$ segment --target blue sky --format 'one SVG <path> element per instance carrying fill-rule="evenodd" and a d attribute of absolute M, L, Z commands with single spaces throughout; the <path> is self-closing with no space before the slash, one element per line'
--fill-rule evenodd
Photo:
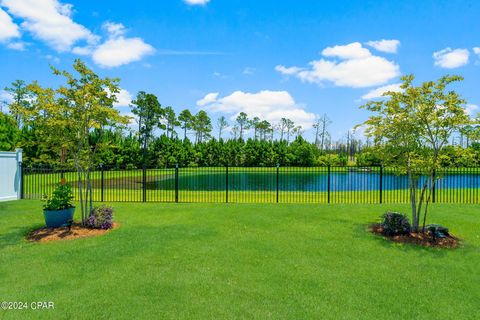
<path fill-rule="evenodd" d="M 305 128 L 307 137 L 312 137 L 312 130 L 308 130 L 317 115 L 327 114 L 332 121 L 330 132 L 338 140 L 352 127 L 366 119 L 367 113 L 358 107 L 369 98 L 374 98 L 384 88 L 396 89 L 401 75 L 414 73 L 419 81 L 435 79 L 447 73 L 465 76 L 465 81 L 455 87 L 467 100 L 469 111 L 474 112 L 480 103 L 480 1 L 322 1 L 172 0 L 154 1 L 138 0 L 133 3 L 114 1 L 0 0 L 0 57 L 3 62 L 0 74 L 0 86 L 4 87 L 16 79 L 38 80 L 45 85 L 54 85 L 58 83 L 49 70 L 49 64 L 68 69 L 75 58 L 82 57 L 98 74 L 121 78 L 122 94 L 118 108 L 124 113 L 128 112 L 128 98 L 141 90 L 155 93 L 164 107 L 170 105 L 178 111 L 188 107 L 194 110 L 207 109 L 214 120 L 223 114 L 232 119 L 240 110 L 275 122 L 286 115 Z"/>

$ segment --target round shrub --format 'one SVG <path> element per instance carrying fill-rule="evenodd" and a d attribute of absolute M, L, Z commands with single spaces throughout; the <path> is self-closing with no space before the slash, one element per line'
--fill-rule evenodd
<path fill-rule="evenodd" d="M 90 215 L 86 222 L 86 225 L 91 228 L 100 229 L 108 229 L 112 228 L 113 224 L 113 208 L 109 206 L 102 205 L 102 206 L 94 208 L 90 214 Z"/>
<path fill-rule="evenodd" d="M 387 212 L 382 215 L 382 220 L 381 225 L 384 234 L 389 236 L 400 235 L 404 235 L 409 234 L 411 230 L 411 226 L 407 217 L 403 214 L 395 212 Z"/>

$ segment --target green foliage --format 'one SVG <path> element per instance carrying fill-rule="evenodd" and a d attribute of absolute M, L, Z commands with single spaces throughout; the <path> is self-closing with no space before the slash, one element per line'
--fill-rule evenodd
<path fill-rule="evenodd" d="M 363 150 L 360 153 L 356 154 L 356 165 L 361 166 L 379 166 L 383 163 L 382 162 L 381 158 L 373 151 L 375 150 L 370 150 L 366 149 L 368 150 Z"/>
<path fill-rule="evenodd" d="M 323 154 L 317 157 L 316 165 L 321 166 L 346 166 L 347 164 L 347 157 L 343 155 L 335 154 Z"/>
<path fill-rule="evenodd" d="M 382 215 L 381 220 L 381 225 L 384 234 L 389 236 L 402 235 L 409 234 L 411 230 L 411 226 L 409 222 L 407 217 L 403 214 L 395 212 L 387 212 Z"/>
<path fill-rule="evenodd" d="M 61 210 L 70 208 L 74 207 L 73 202 L 73 198 L 72 187 L 68 184 L 63 181 L 58 183 L 55 188 L 50 198 L 45 199 L 44 209 L 53 211 L 56 210 Z"/>
<path fill-rule="evenodd" d="M 449 236 L 449 230 L 448 228 L 438 224 L 430 224 L 425 227 L 425 231 L 428 232 L 426 233 L 432 237 L 435 242 L 437 238 L 444 238 Z"/>
<path fill-rule="evenodd" d="M 18 128 L 14 118 L 6 114 L 0 112 L 0 151 L 13 151 L 16 147 L 19 141 L 20 136 L 20 132 Z"/>
<path fill-rule="evenodd" d="M 467 126 L 477 125 L 478 121 L 470 118 L 465 112 L 463 106 L 466 102 L 454 91 L 447 91 L 447 86 L 463 79 L 457 76 L 445 76 L 436 81 L 423 82 L 420 86 L 413 86 L 414 75 L 402 77 L 401 92 L 385 92 L 385 99 L 377 101 L 371 101 L 362 107 L 372 112 L 372 116 L 365 122 L 367 135 L 374 138 L 376 150 L 384 165 L 396 167 L 399 173 L 405 173 L 409 175 L 410 197 L 412 208 L 412 227 L 418 231 L 421 213 L 424 208 L 424 222 L 426 217 L 428 205 L 435 182 L 433 173 L 441 167 L 441 155 L 448 142 L 448 140 L 454 132 L 462 131 Z M 418 182 L 423 174 L 427 178 L 421 187 L 420 197 L 417 194 Z"/>
<path fill-rule="evenodd" d="M 157 126 L 161 129 L 166 129 L 165 125 L 160 122 L 160 120 L 165 114 L 165 109 L 162 108 L 155 95 L 140 91 L 137 95 L 135 100 L 132 101 L 132 113 L 138 117 L 138 133 L 140 138 L 140 142 L 146 150 L 150 141 L 153 136 L 153 131 Z"/>

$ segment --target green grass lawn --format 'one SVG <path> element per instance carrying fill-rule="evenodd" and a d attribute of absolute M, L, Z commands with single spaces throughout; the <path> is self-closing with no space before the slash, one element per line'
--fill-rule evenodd
<path fill-rule="evenodd" d="M 177 204 L 140 204 L 116 203 L 116 220 L 122 225 L 105 236 L 41 244 L 28 242 L 23 238 L 30 229 L 42 226 L 41 202 L 25 201 L 0 203 L 0 301 L 54 301 L 55 311 L 0 311 L 0 319 L 220 319 L 243 318 L 272 319 L 478 319 L 480 292 L 480 211 L 479 205 L 437 204 L 431 206 L 431 221 L 449 226 L 453 233 L 464 239 L 464 247 L 454 250 L 431 249 L 392 243 L 366 232 L 366 225 L 388 209 L 407 212 L 409 205 Z"/>

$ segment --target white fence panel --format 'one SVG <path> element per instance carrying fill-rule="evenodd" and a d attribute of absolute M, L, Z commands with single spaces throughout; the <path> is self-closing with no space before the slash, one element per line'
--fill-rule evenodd
<path fill-rule="evenodd" d="M 21 193 L 21 172 L 22 150 L 17 148 L 16 152 L 6 152 L 0 151 L 0 201 L 4 201 L 20 199 Z"/>

